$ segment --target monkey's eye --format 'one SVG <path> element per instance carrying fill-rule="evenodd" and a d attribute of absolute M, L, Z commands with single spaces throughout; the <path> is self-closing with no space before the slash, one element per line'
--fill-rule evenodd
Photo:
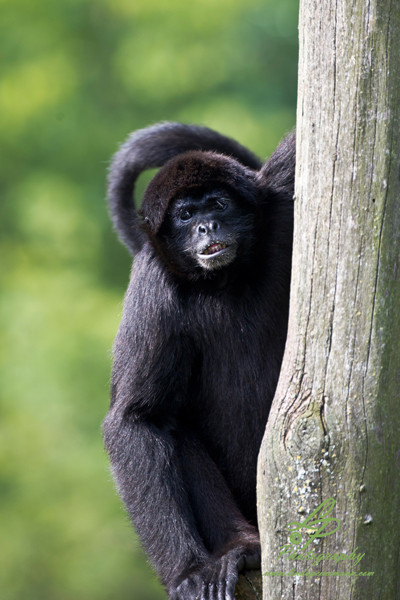
<path fill-rule="evenodd" d="M 215 201 L 215 208 L 220 211 L 225 209 L 228 205 L 228 203 L 227 201 L 222 199 L 219 199 Z"/>
<path fill-rule="evenodd" d="M 191 219 L 192 217 L 192 213 L 191 211 L 187 209 L 183 209 L 180 213 L 180 219 L 183 221 L 187 221 Z"/>

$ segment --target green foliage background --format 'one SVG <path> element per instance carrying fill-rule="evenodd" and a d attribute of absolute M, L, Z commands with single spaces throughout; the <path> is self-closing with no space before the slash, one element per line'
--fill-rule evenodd
<path fill-rule="evenodd" d="M 0 205 L 0 324 L 1 396 L 0 447 L 0 530 L 1 546 L 0 593 L 1 600 L 156 600 L 164 597 L 131 530 L 113 486 L 102 444 L 101 423 L 107 409 L 112 340 L 117 328 L 130 265 L 129 256 L 111 231 L 105 200 L 105 175 L 109 158 L 130 131 L 164 119 L 205 124 L 234 137 L 265 157 L 295 121 L 297 54 L 297 0 L 163 0 L 1 0 L 0 33 L 1 200 Z"/>

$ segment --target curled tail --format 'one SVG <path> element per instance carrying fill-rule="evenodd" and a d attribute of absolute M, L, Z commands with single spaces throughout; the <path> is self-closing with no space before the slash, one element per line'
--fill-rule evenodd
<path fill-rule="evenodd" d="M 136 254 L 142 247 L 146 236 L 139 226 L 139 219 L 134 206 L 133 195 L 135 183 L 140 173 L 150 168 L 162 167 L 169 159 L 190 150 L 213 151 L 232 157 L 244 165 L 253 169 L 260 169 L 261 163 L 257 157 L 243 146 L 234 140 L 205 127 L 167 122 L 148 127 L 137 131 L 131 134 L 114 157 L 109 170 L 108 187 L 108 194 L 109 204 L 112 221 L 121 241 L 125 244 L 132 254 Z"/>

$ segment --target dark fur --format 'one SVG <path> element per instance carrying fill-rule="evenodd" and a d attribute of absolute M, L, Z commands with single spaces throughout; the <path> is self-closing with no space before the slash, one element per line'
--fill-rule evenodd
<path fill-rule="evenodd" d="M 136 256 L 125 301 L 123 319 L 115 342 L 111 408 L 104 424 L 105 440 L 119 491 L 146 550 L 170 597 L 175 600 L 233 600 L 238 570 L 259 565 L 259 545 L 256 509 L 256 460 L 278 377 L 286 337 L 291 259 L 295 143 L 294 134 L 287 137 L 263 167 L 251 153 L 233 141 L 205 128 L 165 123 L 133 134 L 115 157 L 111 168 L 109 193 L 113 221 L 122 240 Z M 232 264 L 207 272 L 184 253 L 172 210 L 175 198 L 206 198 L 215 188 L 232 199 L 235 211 L 232 217 L 221 217 L 221 225 L 239 240 L 237 255 Z M 146 188 L 140 220 L 131 206 L 134 182 L 142 169 L 164 165 Z"/>
<path fill-rule="evenodd" d="M 150 168 L 161 167 L 170 159 L 189 150 L 214 151 L 235 158 L 250 168 L 259 169 L 261 164 L 258 158 L 248 150 L 235 141 L 205 127 L 184 125 L 179 123 L 164 123 L 134 132 L 122 146 L 114 158 L 110 170 L 108 191 L 111 216 L 115 227 L 121 239 L 133 255 L 138 253 L 147 237 L 142 235 L 138 227 L 137 216 L 132 201 L 132 194 L 135 181 L 142 171 Z"/>

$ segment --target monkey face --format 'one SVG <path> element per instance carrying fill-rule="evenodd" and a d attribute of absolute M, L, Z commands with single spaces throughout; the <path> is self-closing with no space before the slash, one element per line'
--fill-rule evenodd
<path fill-rule="evenodd" d="M 178 274 L 191 280 L 206 278 L 218 279 L 220 272 L 224 279 L 228 268 L 252 261 L 252 245 L 257 235 L 255 230 L 260 206 L 255 172 L 248 169 L 234 159 L 211 152 L 192 151 L 184 153 L 168 161 L 157 173 L 148 185 L 143 198 L 141 212 L 145 230 L 153 246 L 169 269 Z"/>
<path fill-rule="evenodd" d="M 183 197 L 179 197 L 172 202 L 166 218 L 166 225 L 161 232 L 170 258 L 176 263 L 185 263 L 188 267 L 191 263 L 204 272 L 216 271 L 234 262 L 243 243 L 248 240 L 254 225 L 254 220 L 251 213 L 245 211 L 240 202 L 222 190 L 215 190 L 199 195 L 187 195 Z"/>

